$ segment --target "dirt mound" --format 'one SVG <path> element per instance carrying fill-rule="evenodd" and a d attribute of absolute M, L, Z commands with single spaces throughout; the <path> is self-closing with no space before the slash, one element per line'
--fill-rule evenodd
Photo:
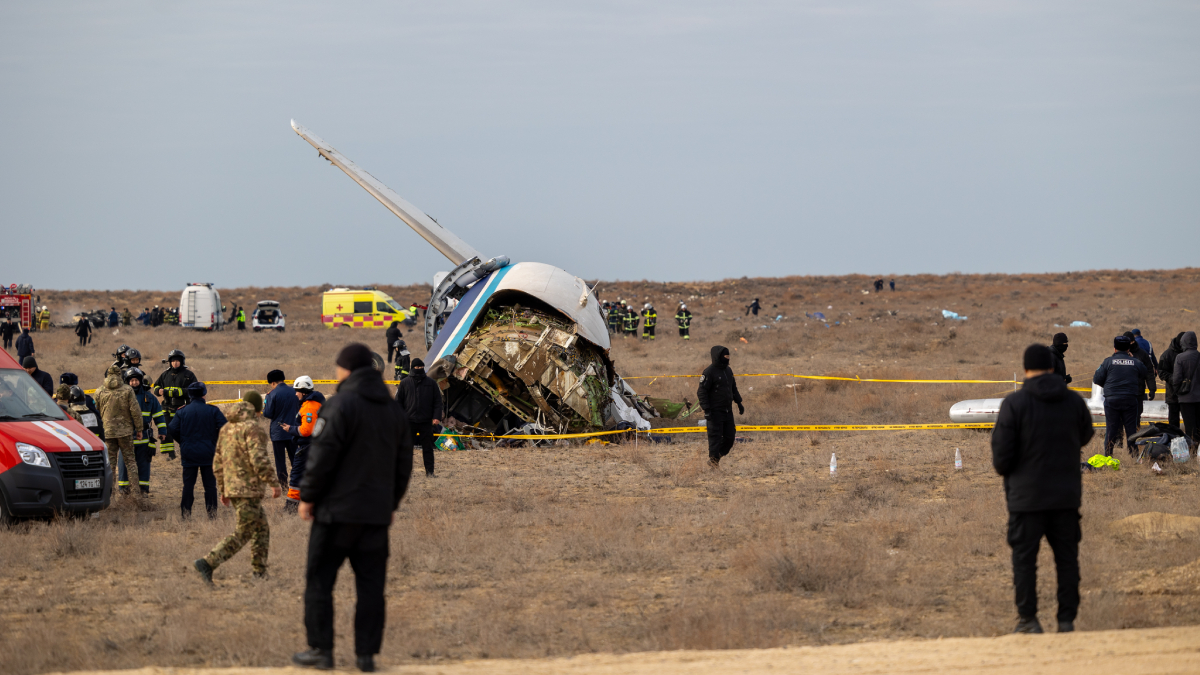
<path fill-rule="evenodd" d="M 1115 532 L 1133 535 L 1148 539 L 1154 539 L 1190 537 L 1200 535 L 1200 517 L 1188 516 L 1158 512 L 1149 512 L 1130 516 L 1116 521 L 1112 525 Z"/>
<path fill-rule="evenodd" d="M 751 650 L 646 652 L 621 655 L 597 654 L 561 659 L 482 660 L 389 668 L 388 672 L 415 675 L 551 675 L 610 675 L 614 674 L 681 675 L 724 672 L 759 673 L 804 672 L 872 674 L 948 672 L 996 675 L 1041 672 L 1084 675 L 1170 673 L 1193 673 L 1200 670 L 1200 626 L 990 638 L 962 638 L 916 641 L 875 642 L 833 646 Z M 113 675 L 298 675 L 312 671 L 289 668 L 172 669 L 146 668 L 138 670 L 107 671 Z"/>
<path fill-rule="evenodd" d="M 1162 570 L 1145 570 L 1133 572 L 1127 575 L 1121 587 L 1126 593 L 1145 595 L 1191 595 L 1200 594 L 1200 559 L 1187 564 Z"/>

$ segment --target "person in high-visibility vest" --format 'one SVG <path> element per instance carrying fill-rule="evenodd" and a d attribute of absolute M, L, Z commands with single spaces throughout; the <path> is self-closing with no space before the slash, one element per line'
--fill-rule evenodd
<path fill-rule="evenodd" d="M 639 314 L 628 308 L 624 315 L 623 320 L 624 328 L 626 337 L 637 335 L 637 330 L 640 319 Z"/>
<path fill-rule="evenodd" d="M 610 334 L 619 334 L 622 330 L 623 316 L 621 310 L 621 305 L 615 302 L 610 304 L 607 315 L 607 321 Z"/>
<path fill-rule="evenodd" d="M 151 392 L 144 372 L 139 367 L 131 366 L 122 373 L 122 378 L 133 390 L 142 415 L 142 436 L 133 441 L 133 448 L 140 492 L 144 495 L 149 495 L 150 489 L 151 462 L 155 453 L 153 442 L 156 428 L 158 438 L 163 438 L 166 433 L 166 422 L 163 411 L 158 400 Z M 131 479 L 124 464 L 119 462 L 118 488 L 124 495 L 131 491 Z"/>
<path fill-rule="evenodd" d="M 657 318 L 657 313 L 651 303 L 645 303 L 644 308 L 640 315 L 644 318 L 642 334 L 642 339 L 655 340 L 655 330 Z"/>
<path fill-rule="evenodd" d="M 237 330 L 245 330 L 245 325 L 246 317 L 245 312 L 243 307 L 239 307 L 237 317 Z"/>
<path fill-rule="evenodd" d="M 50 311 L 47 306 L 43 306 L 39 314 L 39 330 L 45 331 L 49 329 L 50 325 Z"/>
<path fill-rule="evenodd" d="M 687 308 L 686 304 L 681 304 L 675 316 L 677 323 L 680 337 L 685 340 L 690 340 L 690 325 L 692 318 L 692 314 Z"/>

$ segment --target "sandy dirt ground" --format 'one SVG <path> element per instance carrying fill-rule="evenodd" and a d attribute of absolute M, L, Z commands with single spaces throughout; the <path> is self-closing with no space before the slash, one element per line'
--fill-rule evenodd
<path fill-rule="evenodd" d="M 623 655 L 598 654 L 556 659 L 476 660 L 459 663 L 397 667 L 386 672 L 416 675 L 535 675 L 548 674 L 593 675 L 627 674 L 676 675 L 722 672 L 754 673 L 813 672 L 828 674 L 920 673 L 947 672 L 989 675 L 1055 673 L 1061 675 L 1145 674 L 1192 673 L 1200 671 L 1200 627 L 1186 627 L 993 638 L 957 638 L 917 641 L 875 642 L 833 646 L 754 650 L 649 652 Z M 101 675 L 108 672 L 124 675 L 287 675 L 314 671 L 294 668 L 232 668 L 228 669 L 146 668 L 137 670 L 80 672 L 75 675 Z"/>

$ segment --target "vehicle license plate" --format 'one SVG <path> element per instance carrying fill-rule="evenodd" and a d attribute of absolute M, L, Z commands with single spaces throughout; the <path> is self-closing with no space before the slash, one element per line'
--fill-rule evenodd
<path fill-rule="evenodd" d="M 75 481 L 75 490 L 96 489 L 101 487 L 101 479 L 97 478 L 98 479 L 81 479 Z"/>

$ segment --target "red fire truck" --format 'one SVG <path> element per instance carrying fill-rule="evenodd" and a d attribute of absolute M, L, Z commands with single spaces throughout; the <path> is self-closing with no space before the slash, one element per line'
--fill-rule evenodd
<path fill-rule="evenodd" d="M 51 398 L 6 351 L 0 350 L 0 526 L 11 523 L 15 518 L 93 512 L 106 508 L 110 502 L 115 472 L 109 466 L 103 442 L 64 412 Z"/>
<path fill-rule="evenodd" d="M 0 286 L 0 319 L 7 318 L 19 319 L 21 328 L 35 329 L 35 313 L 33 290 L 32 286 L 12 284 L 8 286 Z"/>

